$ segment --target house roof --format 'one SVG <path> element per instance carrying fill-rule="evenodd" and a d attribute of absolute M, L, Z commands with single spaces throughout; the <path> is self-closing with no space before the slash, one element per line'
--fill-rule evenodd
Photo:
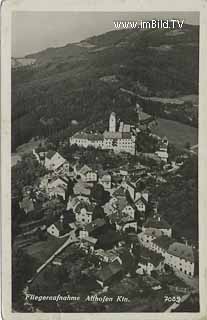
<path fill-rule="evenodd" d="M 144 197 L 142 195 L 141 198 L 138 199 L 134 202 L 137 204 L 141 202 L 145 204 L 146 206 L 148 203 Z"/>
<path fill-rule="evenodd" d="M 90 171 L 92 171 L 92 170 L 89 166 L 85 165 L 83 165 L 79 170 L 79 174 L 85 175 L 86 174 Z"/>
<path fill-rule="evenodd" d="M 87 185 L 87 184 L 80 181 L 78 182 L 74 185 L 73 190 L 75 195 L 80 195 L 80 194 L 88 196 L 90 195 L 91 191 L 89 187 L 89 185 Z"/>
<path fill-rule="evenodd" d="M 113 196 L 116 197 L 121 197 L 119 196 L 125 197 L 126 193 L 126 191 L 121 185 L 119 188 L 114 191 Z"/>
<path fill-rule="evenodd" d="M 100 176 L 100 180 L 103 182 L 111 182 L 111 175 L 107 174 L 103 174 L 105 175 Z"/>
<path fill-rule="evenodd" d="M 167 236 L 163 235 L 163 236 L 158 237 L 152 241 L 155 244 L 159 247 L 165 250 L 167 250 L 171 244 L 175 241 L 174 239 L 170 238 Z"/>
<path fill-rule="evenodd" d="M 83 242 L 87 242 L 91 244 L 95 245 L 98 240 L 99 239 L 93 238 L 95 237 L 85 236 L 82 240 Z"/>
<path fill-rule="evenodd" d="M 99 133 L 92 133 L 82 132 L 78 132 L 76 133 L 71 137 L 73 138 L 80 139 L 91 140 L 96 141 L 103 140 L 103 134 Z"/>
<path fill-rule="evenodd" d="M 119 273 L 122 269 L 122 268 L 119 262 L 118 261 L 114 261 L 114 262 L 108 264 L 101 270 L 97 272 L 96 273 L 96 277 L 100 280 L 104 282 L 110 280 L 115 274 Z"/>
<path fill-rule="evenodd" d="M 140 253 L 141 262 L 147 264 L 148 262 L 153 264 L 154 266 L 158 266 L 160 262 L 164 260 L 164 257 L 160 254 L 158 254 L 146 248 L 142 247 Z"/>
<path fill-rule="evenodd" d="M 194 255 L 193 248 L 182 243 L 177 242 L 173 242 L 169 247 L 167 252 L 171 255 L 178 257 L 187 261 L 194 262 Z"/>
<path fill-rule="evenodd" d="M 98 219 L 93 220 L 91 223 L 87 224 L 85 228 L 87 230 L 85 231 L 91 232 L 105 225 L 105 220 L 101 218 L 96 218 Z"/>
<path fill-rule="evenodd" d="M 163 218 L 155 216 L 156 217 L 151 217 L 147 219 L 147 221 L 142 225 L 146 228 L 150 228 L 165 229 L 170 229 L 170 226 Z"/>
<path fill-rule="evenodd" d="M 60 233 L 64 233 L 68 232 L 68 228 L 67 231 L 63 223 L 58 220 L 59 221 L 57 221 L 54 223 L 53 223 Z"/>
<path fill-rule="evenodd" d="M 50 159 L 56 154 L 56 151 L 52 150 L 49 150 L 46 154 L 46 156 L 49 160 Z"/>

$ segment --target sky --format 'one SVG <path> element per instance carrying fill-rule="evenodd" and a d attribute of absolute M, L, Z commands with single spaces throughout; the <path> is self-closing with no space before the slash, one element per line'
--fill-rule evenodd
<path fill-rule="evenodd" d="M 56 47 L 63 46 L 69 43 L 78 42 L 92 36 L 104 33 L 111 30 L 115 30 L 113 22 L 118 20 L 125 21 L 149 20 L 154 19 L 172 19 L 176 18 L 184 21 L 188 24 L 199 24 L 199 17 L 198 13 L 190 12 L 151 13 L 129 12 L 50 12 L 29 12 L 14 12 L 12 18 L 12 57 L 23 57 L 28 54 L 40 51 L 50 47 Z"/>

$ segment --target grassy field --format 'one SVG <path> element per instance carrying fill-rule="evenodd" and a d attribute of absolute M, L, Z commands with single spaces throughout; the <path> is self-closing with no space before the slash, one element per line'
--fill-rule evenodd
<path fill-rule="evenodd" d="M 168 138 L 169 142 L 174 144 L 179 148 L 183 148 L 188 141 L 192 145 L 190 146 L 197 145 L 198 143 L 198 129 L 194 127 L 193 127 L 174 121 L 160 118 L 159 120 L 158 118 L 158 125 L 153 127 L 152 130 L 153 133 L 158 135 L 158 136 L 162 137 L 166 136 Z"/>
<path fill-rule="evenodd" d="M 34 243 L 26 248 L 25 251 L 34 258 L 35 258 L 38 264 L 40 265 L 46 261 L 66 240 L 66 238 L 56 238 L 49 235 L 48 234 L 48 239 L 45 241 L 39 241 Z"/>

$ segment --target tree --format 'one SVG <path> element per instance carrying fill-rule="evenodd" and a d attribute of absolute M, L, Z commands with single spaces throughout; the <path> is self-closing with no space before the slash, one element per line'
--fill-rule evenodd
<path fill-rule="evenodd" d="M 110 197 L 110 196 L 109 192 L 105 191 L 103 186 L 99 184 L 95 184 L 91 190 L 91 198 L 95 200 L 99 205 L 103 205 L 107 202 L 109 201 Z"/>
<path fill-rule="evenodd" d="M 21 249 L 15 250 L 13 247 L 12 264 L 12 303 L 16 305 L 21 309 L 23 306 L 24 301 L 22 291 L 24 288 L 26 284 L 27 280 L 29 280 L 35 272 L 36 266 L 35 260 Z"/>
<path fill-rule="evenodd" d="M 93 220 L 98 219 L 96 218 L 101 218 L 105 219 L 105 216 L 104 209 L 98 205 L 96 205 L 93 212 Z"/>

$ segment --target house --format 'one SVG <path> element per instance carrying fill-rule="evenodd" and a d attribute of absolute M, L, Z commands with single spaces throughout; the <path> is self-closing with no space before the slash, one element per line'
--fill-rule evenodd
<path fill-rule="evenodd" d="M 116 276 L 121 275 L 122 270 L 122 266 L 117 260 L 113 262 L 106 265 L 100 270 L 96 272 L 95 277 L 96 277 L 96 281 L 102 288 L 111 284 L 111 283 Z"/>
<path fill-rule="evenodd" d="M 51 199 L 55 197 L 55 198 L 60 197 L 64 200 L 67 198 L 65 198 L 66 194 L 65 192 L 66 192 L 65 188 L 61 187 L 62 186 L 58 186 L 56 187 L 55 187 L 48 191 L 49 197 Z"/>
<path fill-rule="evenodd" d="M 50 171 L 55 171 L 61 167 L 66 161 L 58 152 L 51 150 L 45 154 L 45 158 L 44 163 L 45 167 Z"/>
<path fill-rule="evenodd" d="M 58 176 L 59 177 L 55 177 L 51 180 L 47 180 L 49 181 L 47 187 L 46 187 L 48 194 L 50 198 L 59 196 L 63 198 L 65 201 L 65 194 L 67 187 L 68 183 L 68 179 L 64 177 Z"/>
<path fill-rule="evenodd" d="M 48 179 L 48 190 L 49 190 L 55 187 L 60 186 L 66 189 L 68 184 L 68 180 L 67 177 L 58 176 L 51 179 Z"/>
<path fill-rule="evenodd" d="M 87 182 L 96 182 L 97 180 L 97 173 L 90 168 L 90 167 L 86 165 L 81 165 L 79 164 L 74 167 L 74 171 L 76 174 L 76 175 L 81 177 L 82 181 Z"/>
<path fill-rule="evenodd" d="M 75 214 L 76 221 L 82 224 L 83 225 L 85 225 L 92 222 L 92 218 L 94 207 L 95 206 L 87 202 L 81 201 L 79 201 L 74 207 L 73 209 Z"/>
<path fill-rule="evenodd" d="M 112 197 L 103 207 L 104 211 L 104 213 L 108 216 L 117 211 L 117 207 L 116 202 L 117 204 L 117 199 L 116 199 Z"/>
<path fill-rule="evenodd" d="M 138 234 L 139 243 L 140 241 L 141 245 L 147 248 L 151 248 L 153 240 L 154 240 L 162 235 L 162 233 L 160 229 L 148 228 L 144 231 Z"/>
<path fill-rule="evenodd" d="M 167 250 L 167 252 L 165 258 L 165 263 L 171 267 L 175 270 L 178 270 L 183 273 L 191 277 L 195 276 L 194 275 L 195 263 L 195 254 L 194 249 L 190 246 L 183 243 L 175 242 L 171 244 Z"/>
<path fill-rule="evenodd" d="M 21 202 L 19 202 L 20 209 L 21 207 L 27 215 L 29 213 L 33 211 L 34 211 L 34 203 L 32 199 L 28 196 L 26 196 L 26 198 L 25 196 Z"/>
<path fill-rule="evenodd" d="M 81 237 L 81 241 L 80 248 L 82 248 L 85 252 L 86 253 L 93 253 L 94 251 L 94 247 L 96 244 L 98 240 L 96 238 L 85 235 Z"/>
<path fill-rule="evenodd" d="M 172 230 L 171 226 L 167 223 L 167 221 L 163 219 L 160 215 L 155 215 L 152 217 L 148 218 L 146 222 L 144 223 L 142 227 L 142 231 L 144 232 L 148 229 L 155 230 L 160 230 L 161 234 L 161 235 L 165 235 L 169 237 L 172 237 Z"/>
<path fill-rule="evenodd" d="M 108 263 L 111 263 L 117 260 L 121 265 L 122 263 L 122 262 L 119 256 L 120 255 L 118 255 L 114 252 L 112 250 L 108 250 L 106 251 L 102 249 L 98 249 L 94 251 L 94 255 L 98 257 L 101 261 Z"/>
<path fill-rule="evenodd" d="M 135 210 L 134 206 L 127 201 L 126 197 L 118 197 L 116 204 L 117 206 L 117 210 L 123 214 L 124 215 L 131 217 L 131 219 L 135 219 Z"/>
<path fill-rule="evenodd" d="M 58 238 L 61 237 L 62 237 L 69 233 L 70 229 L 70 227 L 65 225 L 64 221 L 64 217 L 62 215 L 59 220 L 57 222 L 53 223 L 47 228 L 47 232 L 51 235 Z"/>
<path fill-rule="evenodd" d="M 90 184 L 87 183 L 82 181 L 78 181 L 74 186 L 73 188 L 73 192 L 75 196 L 80 196 L 89 197 L 91 193 L 91 188 Z"/>
<path fill-rule="evenodd" d="M 151 275 L 152 270 L 153 271 L 157 271 L 162 272 L 164 271 L 164 257 L 160 254 L 158 254 L 149 250 L 145 248 L 142 248 L 140 252 L 139 262 L 138 263 L 138 267 L 136 271 L 137 274 L 145 274 Z"/>
<path fill-rule="evenodd" d="M 103 175 L 99 177 L 99 182 L 98 180 L 99 184 L 101 184 L 103 186 L 106 191 L 111 189 L 112 185 L 112 179 L 110 174 L 103 174 Z"/>
<path fill-rule="evenodd" d="M 159 145 L 158 149 L 155 153 L 160 159 L 161 161 L 166 163 L 168 159 L 168 140 L 165 136 L 159 143 Z"/>
<path fill-rule="evenodd" d="M 123 186 L 119 186 L 113 193 L 113 197 L 117 199 L 122 198 L 124 197 L 125 199 L 126 195 L 126 191 L 124 187 Z"/>
<path fill-rule="evenodd" d="M 144 213 L 146 212 L 147 203 L 148 203 L 145 198 L 141 196 L 140 198 L 135 201 L 135 205 L 137 209 L 139 212 Z"/>

